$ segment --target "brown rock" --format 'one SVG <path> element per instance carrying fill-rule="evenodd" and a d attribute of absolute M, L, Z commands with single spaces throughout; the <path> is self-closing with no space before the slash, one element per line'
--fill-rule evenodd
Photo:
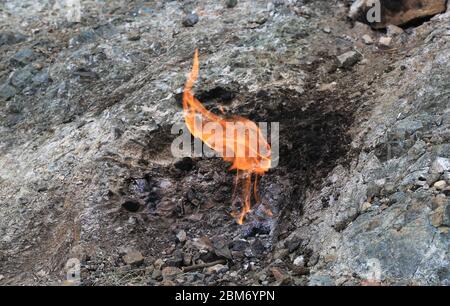
<path fill-rule="evenodd" d="M 438 14 L 444 12 L 446 9 L 446 0 L 399 0 L 395 1 L 389 0 L 380 0 L 380 9 L 379 14 L 380 20 L 376 20 L 370 23 L 371 20 L 367 20 L 367 16 L 374 16 L 374 14 L 370 14 L 375 10 L 375 7 L 370 0 L 356 0 L 351 7 L 349 14 L 349 17 L 355 20 L 363 21 L 378 29 L 383 28 L 390 24 L 395 25 L 402 25 L 414 20 Z"/>
<path fill-rule="evenodd" d="M 162 276 L 164 279 L 170 277 L 175 276 L 182 273 L 182 270 L 176 267 L 170 266 L 169 267 L 165 267 L 162 271 Z"/>
<path fill-rule="evenodd" d="M 444 226 L 449 227 L 450 225 L 450 205 L 446 205 L 440 206 L 433 211 L 430 215 L 430 220 L 431 224 L 435 227 L 439 227 Z"/>
<path fill-rule="evenodd" d="M 438 190 L 444 190 L 446 186 L 446 181 L 443 180 L 439 180 L 441 181 L 437 181 L 436 184 L 435 182 L 433 186 Z"/>
<path fill-rule="evenodd" d="M 124 254 L 123 259 L 126 264 L 134 266 L 138 266 L 142 264 L 144 262 L 144 258 L 141 252 L 137 251 L 130 251 L 125 255 Z"/>
<path fill-rule="evenodd" d="M 272 274 L 277 281 L 281 283 L 284 282 L 285 279 L 289 277 L 288 276 L 284 271 L 279 268 L 275 267 L 271 267 L 270 270 Z"/>

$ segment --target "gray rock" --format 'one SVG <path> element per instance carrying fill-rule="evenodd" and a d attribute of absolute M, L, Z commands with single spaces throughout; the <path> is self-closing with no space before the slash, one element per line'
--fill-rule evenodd
<path fill-rule="evenodd" d="M 22 42 L 26 40 L 26 36 L 22 34 L 18 33 L 14 33 L 9 31 L 4 31 L 6 32 L 0 32 L 0 46 L 7 45 L 13 45 Z"/>
<path fill-rule="evenodd" d="M 11 76 L 10 81 L 13 86 L 17 88 L 23 88 L 31 83 L 33 76 L 33 70 L 28 67 L 30 66 L 24 67 L 26 68 L 15 70 Z"/>
<path fill-rule="evenodd" d="M 191 14 L 188 14 L 183 18 L 182 23 L 184 27 L 193 27 L 197 22 L 198 24 L 199 19 L 198 15 L 194 13 L 189 13 Z"/>
<path fill-rule="evenodd" d="M 17 92 L 16 89 L 8 84 L 4 84 L 0 86 L 0 98 L 4 100 L 7 100 L 13 97 L 16 93 Z"/>
<path fill-rule="evenodd" d="M 29 48 L 23 48 L 14 54 L 12 58 L 10 60 L 12 64 L 16 66 L 19 65 L 26 65 L 32 62 L 36 57 L 36 56 L 33 50 Z"/>
<path fill-rule="evenodd" d="M 393 25 L 389 25 L 386 27 L 387 33 L 387 35 L 390 37 L 394 37 L 400 35 L 404 33 L 403 29 L 397 26 Z"/>
<path fill-rule="evenodd" d="M 227 242 L 223 240 L 219 240 L 214 242 L 214 253 L 219 257 L 221 257 L 232 260 L 232 255 Z"/>
<path fill-rule="evenodd" d="M 238 2 L 238 0 L 225 0 L 225 4 L 227 8 L 232 8 L 236 6 Z"/>
<path fill-rule="evenodd" d="M 32 78 L 32 82 L 37 85 L 44 85 L 49 83 L 50 81 L 50 79 L 49 74 L 47 69 L 44 69 L 44 70 L 38 73 Z"/>
<path fill-rule="evenodd" d="M 365 44 L 369 45 L 373 44 L 373 40 L 371 36 L 366 34 L 362 36 L 362 39 Z"/>
<path fill-rule="evenodd" d="M 437 173 L 441 174 L 445 172 L 450 170 L 450 159 L 441 157 L 437 157 L 433 162 L 430 169 L 431 173 Z"/>
<path fill-rule="evenodd" d="M 334 281 L 329 277 L 331 276 L 323 275 L 311 275 L 308 284 L 310 286 L 333 286 L 335 285 Z"/>
<path fill-rule="evenodd" d="M 69 40 L 69 47 L 72 48 L 79 46 L 86 43 L 94 42 L 98 37 L 97 33 L 92 29 L 87 29 L 82 31 L 78 34 L 73 37 Z"/>
<path fill-rule="evenodd" d="M 187 238 L 187 235 L 185 231 L 184 230 L 180 230 L 176 235 L 177 240 L 180 242 L 185 242 Z"/>
<path fill-rule="evenodd" d="M 339 67 L 344 68 L 349 68 L 356 64 L 361 58 L 361 54 L 355 51 L 349 51 L 337 57 Z"/>

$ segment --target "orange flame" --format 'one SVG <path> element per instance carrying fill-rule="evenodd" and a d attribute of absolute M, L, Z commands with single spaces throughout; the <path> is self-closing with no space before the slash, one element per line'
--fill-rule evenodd
<path fill-rule="evenodd" d="M 233 215 L 239 224 L 243 224 L 246 214 L 250 211 L 251 205 L 252 175 L 256 175 L 253 184 L 254 199 L 258 205 L 260 201 L 257 192 L 258 176 L 266 173 L 271 166 L 271 149 L 260 129 L 254 122 L 242 117 L 223 118 L 207 110 L 200 101 L 195 98 L 192 89 L 193 86 L 198 77 L 199 67 L 198 50 L 195 51 L 192 70 L 186 82 L 183 95 L 183 105 L 185 122 L 192 135 L 200 139 L 209 147 L 220 154 L 225 161 L 233 163 L 230 170 L 237 169 L 237 174 L 233 194 Z M 234 204 L 235 192 L 242 181 L 242 198 L 243 204 L 240 213 L 234 212 Z M 264 211 L 270 216 L 272 215 L 271 211 L 265 208 Z"/>

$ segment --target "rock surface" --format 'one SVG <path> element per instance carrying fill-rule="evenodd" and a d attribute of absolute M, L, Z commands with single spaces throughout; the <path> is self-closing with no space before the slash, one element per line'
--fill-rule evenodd
<path fill-rule="evenodd" d="M 23 37 L 1 36 L 0 78 L 0 284 L 62 284 L 66 275 L 64 268 L 71 258 L 80 261 L 82 285 L 127 285 L 131 284 L 170 285 L 272 285 L 430 284 L 449 285 L 450 217 L 448 179 L 450 151 L 450 92 L 450 42 L 448 32 L 450 13 L 445 13 L 392 38 L 389 50 L 362 43 L 361 36 L 368 34 L 377 42 L 382 35 L 361 24 L 351 27 L 346 21 L 348 1 L 272 1 L 240 1 L 235 8 L 227 8 L 224 1 L 119 1 L 106 1 L 100 11 L 93 0 L 84 1 L 81 21 L 69 22 L 61 11 L 49 14 L 44 1 L 20 1 L 0 5 L 9 15 L 0 19 L 0 33 L 22 33 Z M 218 158 L 195 158 L 181 163 L 170 153 L 172 124 L 182 121 L 181 94 L 195 47 L 199 48 L 201 67 L 195 95 L 213 112 L 247 117 L 257 121 L 280 122 L 280 165 L 261 179 L 259 191 L 262 203 L 270 206 L 275 216 L 269 219 L 258 209 L 252 210 L 243 226 L 238 226 L 230 214 L 234 173 L 228 171 L 229 165 Z M 363 57 L 349 69 L 341 69 L 335 59 L 346 52 L 358 52 Z M 128 249 L 140 250 L 139 267 L 126 263 L 123 256 Z M 192 27 L 183 27 L 183 17 L 195 11 L 201 20 Z"/>

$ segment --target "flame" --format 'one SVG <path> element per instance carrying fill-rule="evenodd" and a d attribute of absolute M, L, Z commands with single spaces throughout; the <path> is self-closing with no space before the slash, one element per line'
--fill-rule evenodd
<path fill-rule="evenodd" d="M 257 190 L 258 180 L 258 176 L 263 175 L 268 171 L 271 166 L 271 149 L 258 126 L 253 122 L 245 118 L 236 116 L 231 118 L 224 118 L 209 111 L 194 96 L 192 88 L 198 77 L 199 68 L 198 51 L 196 48 L 194 56 L 192 69 L 185 85 L 183 96 L 183 105 L 185 122 L 192 135 L 200 139 L 210 148 L 219 153 L 225 161 L 233 163 L 229 170 L 237 169 L 237 172 L 233 194 L 233 211 L 232 215 L 236 218 L 238 224 L 243 224 L 246 214 L 251 210 L 251 202 L 252 188 L 256 204 L 260 203 Z M 240 213 L 235 213 L 234 206 L 235 192 L 241 183 L 242 187 L 242 199 L 243 203 Z M 262 209 L 270 216 L 272 215 L 271 211 L 266 208 Z M 244 133 L 239 133 L 239 127 L 244 127 Z M 252 185 L 252 177 L 255 177 Z"/>

